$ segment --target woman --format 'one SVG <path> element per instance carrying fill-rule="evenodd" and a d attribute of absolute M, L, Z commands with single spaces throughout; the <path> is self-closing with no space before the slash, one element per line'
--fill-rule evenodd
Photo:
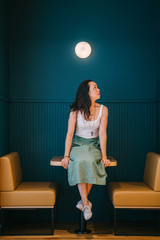
<path fill-rule="evenodd" d="M 100 98 L 100 91 L 98 88 L 96 83 L 91 80 L 84 80 L 80 85 L 77 91 L 76 96 L 75 102 L 71 106 L 68 123 L 68 129 L 66 137 L 65 146 L 65 152 L 64 157 L 62 160 L 62 165 L 66 170 L 68 167 L 68 179 L 70 187 L 77 184 L 81 199 L 76 206 L 79 210 L 83 211 L 84 217 L 87 220 L 92 217 L 92 210 L 91 212 L 92 204 L 88 201 L 88 196 L 93 184 L 101 185 L 105 185 L 107 175 L 104 167 L 110 166 L 110 161 L 107 157 L 106 149 L 107 141 L 107 134 L 106 134 L 108 118 L 108 108 L 95 102 Z M 75 129 L 76 125 L 76 132 L 74 140 L 73 138 Z"/>

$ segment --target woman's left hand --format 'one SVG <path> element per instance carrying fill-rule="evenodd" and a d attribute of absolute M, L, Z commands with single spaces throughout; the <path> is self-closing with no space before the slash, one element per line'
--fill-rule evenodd
<path fill-rule="evenodd" d="M 104 159 L 102 159 L 102 161 L 104 165 L 104 167 L 108 167 L 110 164 L 110 160 L 106 158 Z"/>

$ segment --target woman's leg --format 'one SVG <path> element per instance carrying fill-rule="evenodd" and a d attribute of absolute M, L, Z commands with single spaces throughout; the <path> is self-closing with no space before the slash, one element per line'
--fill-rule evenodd
<path fill-rule="evenodd" d="M 89 194 L 93 185 L 94 184 L 87 184 L 87 191 L 88 193 L 87 198 Z"/>
<path fill-rule="evenodd" d="M 79 191 L 82 201 L 84 205 L 84 206 L 88 206 L 89 205 L 88 196 L 88 186 L 87 185 L 89 184 L 85 183 L 79 183 L 78 186 Z"/>
<path fill-rule="evenodd" d="M 88 196 L 90 192 L 93 185 L 92 184 L 84 183 L 79 183 L 78 186 L 79 192 L 84 205 L 89 205 Z"/>

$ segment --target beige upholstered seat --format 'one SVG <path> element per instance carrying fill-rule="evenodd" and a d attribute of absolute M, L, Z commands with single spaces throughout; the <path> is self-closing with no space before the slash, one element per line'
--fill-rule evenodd
<path fill-rule="evenodd" d="M 114 209 L 123 208 L 127 208 L 134 209 L 138 208 L 143 209 L 160 209 L 160 154 L 159 154 L 151 152 L 147 154 L 147 157 L 144 171 L 143 182 L 111 182 L 108 187 L 109 196 L 112 203 L 114 207 Z M 115 220 L 115 226 L 116 224 L 116 218 Z M 115 230 L 115 235 L 116 233 L 116 228 Z"/>
<path fill-rule="evenodd" d="M 142 207 L 140 208 L 147 207 L 160 207 L 160 192 L 156 192 L 154 191 L 148 186 L 143 182 L 114 182 L 109 184 L 109 195 L 114 207 L 118 208 L 122 207 L 126 207 L 130 208 L 135 207 Z"/>
<path fill-rule="evenodd" d="M 11 153 L 6 155 L 0 158 L 0 177 L 1 205 L 1 209 L 12 208 L 49 208 L 53 209 L 56 201 L 56 196 L 57 184 L 53 182 L 22 182 L 22 174 L 19 154 L 17 152 L 13 152 Z"/>
<path fill-rule="evenodd" d="M 8 207 L 13 206 L 11 207 L 22 206 L 31 206 L 42 207 L 43 209 L 43 206 L 52 207 L 55 205 L 56 195 L 56 187 L 55 183 L 49 182 L 22 182 L 14 191 L 2 192 L 1 195 L 2 200 L 1 202 L 1 206 L 4 207 Z"/>
<path fill-rule="evenodd" d="M 144 173 L 143 182 L 111 182 L 108 187 L 109 195 L 112 202 L 115 208 L 125 206 L 130 208 L 135 207 L 160 207 L 160 154 L 158 154 L 150 152 L 147 156 Z"/>

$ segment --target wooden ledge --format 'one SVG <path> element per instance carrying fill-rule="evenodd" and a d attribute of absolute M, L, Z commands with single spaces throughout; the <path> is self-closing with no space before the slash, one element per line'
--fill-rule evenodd
<path fill-rule="evenodd" d="M 50 165 L 53 166 L 62 166 L 61 160 L 63 159 L 63 156 L 54 156 L 50 161 Z M 108 157 L 108 158 L 111 162 L 109 166 L 110 167 L 117 166 L 117 161 L 111 156 Z"/>

